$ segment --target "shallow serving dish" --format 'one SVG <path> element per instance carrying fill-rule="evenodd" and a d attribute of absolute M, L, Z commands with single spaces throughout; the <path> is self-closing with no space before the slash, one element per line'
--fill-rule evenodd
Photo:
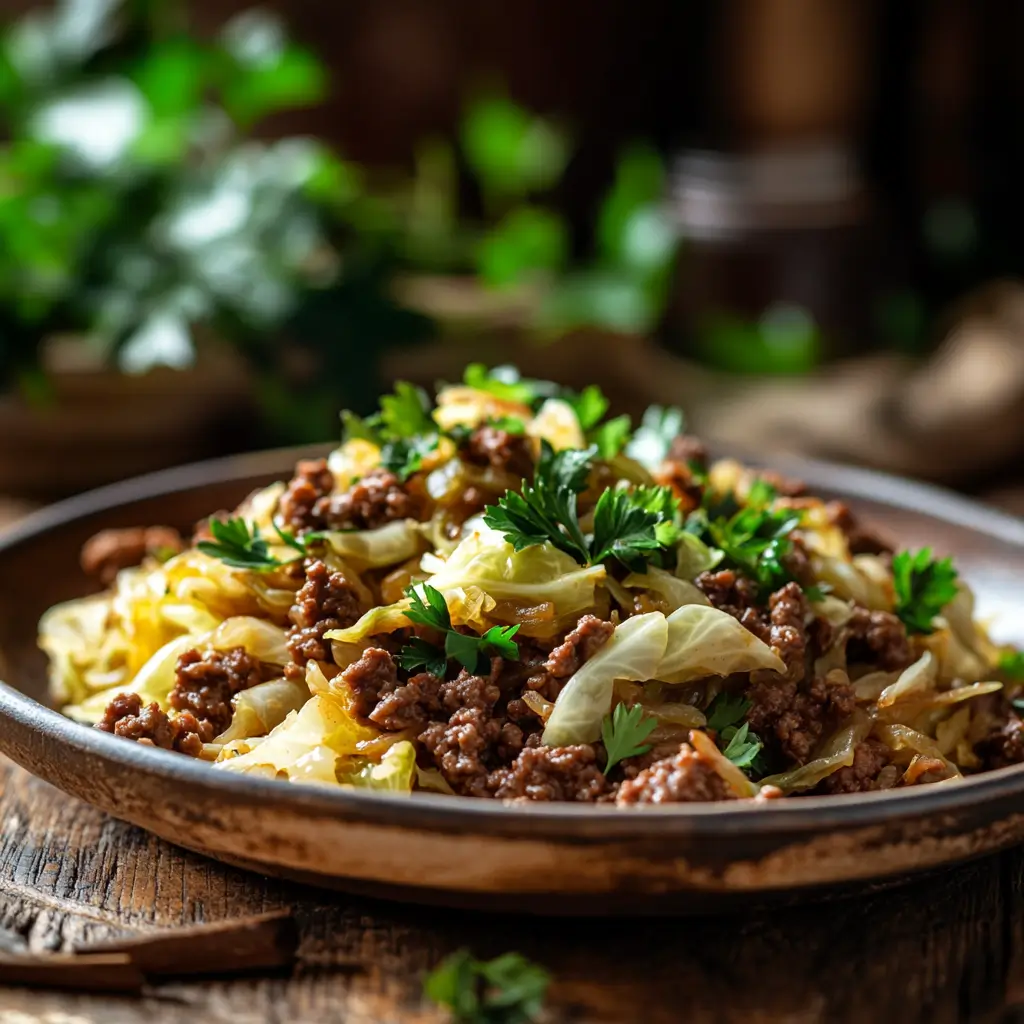
<path fill-rule="evenodd" d="M 401 797 L 275 782 L 222 773 L 187 757 L 129 743 L 74 723 L 45 706 L 45 661 L 35 642 L 38 616 L 53 603 L 86 593 L 91 586 L 77 566 L 80 544 L 101 528 L 160 523 L 185 528 L 213 510 L 234 507 L 250 490 L 288 475 L 297 457 L 311 453 L 288 450 L 207 462 L 128 481 L 42 510 L 0 538 L 0 723 L 0 751 L 61 790 L 185 847 L 227 862 L 318 884 L 415 901 L 560 913 L 695 911 L 767 894 L 803 895 L 856 882 L 898 880 L 908 874 L 981 855 L 1024 840 L 1024 764 L 962 781 L 884 793 L 790 799 L 766 805 L 705 804 L 633 809 L 564 805 L 507 806 L 490 801 L 423 794 Z M 773 460 L 773 466 L 807 481 L 815 493 L 842 498 L 905 543 L 955 554 L 962 573 L 977 591 L 979 615 L 992 617 L 994 636 L 1005 641 L 1024 641 L 1024 522 L 928 487 L 825 463 Z"/>

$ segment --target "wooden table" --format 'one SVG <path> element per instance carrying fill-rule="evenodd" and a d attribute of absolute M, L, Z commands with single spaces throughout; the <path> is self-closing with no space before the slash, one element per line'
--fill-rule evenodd
<path fill-rule="evenodd" d="M 420 974 L 462 944 L 484 958 L 515 949 L 548 966 L 554 977 L 547 1020 L 666 1024 L 877 1021 L 943 1023 L 963 1020 L 1007 1022 L 1024 1019 L 1024 851 L 1011 852 L 914 882 L 904 888 L 783 910 L 762 909 L 720 918 L 562 921 L 477 915 L 394 905 L 314 890 L 244 873 L 192 855 L 64 796 L 6 762 L 0 761 L 0 926 L 19 931 L 36 950 L 53 950 L 146 927 L 215 920 L 293 906 L 302 938 L 297 969 L 289 976 L 160 985 L 142 999 L 0 988 L 0 1024 L 116 1024 L 141 1020 L 170 1024 L 198 1021 L 375 1024 L 439 1021 L 445 1017 L 420 1001 Z"/>

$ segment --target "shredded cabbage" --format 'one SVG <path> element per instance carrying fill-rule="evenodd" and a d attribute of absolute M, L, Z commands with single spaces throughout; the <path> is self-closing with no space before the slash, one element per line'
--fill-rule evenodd
<path fill-rule="evenodd" d="M 299 710 L 309 698 L 309 691 L 304 681 L 281 678 L 261 683 L 241 692 L 232 700 L 234 710 L 230 726 L 215 739 L 215 743 L 225 743 L 234 740 L 264 736 L 282 722 L 290 712 Z"/>
<path fill-rule="evenodd" d="M 399 520 L 373 530 L 341 532 L 331 531 L 324 534 L 324 540 L 336 554 L 357 570 L 391 566 L 407 560 L 422 549 L 422 536 L 418 522 L 414 520 Z"/>
<path fill-rule="evenodd" d="M 668 637 L 668 624 L 662 613 L 653 612 L 632 617 L 618 625 L 610 638 L 568 681 L 558 697 L 543 734 L 543 743 L 556 746 L 593 742 L 600 736 L 602 719 L 610 711 L 615 682 L 619 680 L 643 680 L 651 678 L 664 653 Z"/>
<path fill-rule="evenodd" d="M 841 768 L 852 765 L 857 744 L 866 738 L 872 727 L 870 718 L 858 710 L 849 722 L 822 745 L 815 758 L 806 764 L 789 771 L 761 779 L 761 786 L 774 785 L 786 793 L 813 788 L 823 779 Z"/>
<path fill-rule="evenodd" d="M 338 780 L 341 784 L 353 787 L 404 793 L 411 793 L 417 779 L 416 762 L 416 747 L 410 742 L 406 740 L 396 744 L 386 751 L 379 763 L 367 763 L 361 767 L 338 771 Z"/>
<path fill-rule="evenodd" d="M 710 675 L 724 676 L 737 672 L 748 672 L 758 669 L 785 671 L 785 665 L 775 652 L 729 614 L 709 606 L 685 605 L 669 615 L 667 620 L 668 636 L 665 654 L 652 677 L 667 683 L 680 683 Z"/>
<path fill-rule="evenodd" d="M 685 605 L 710 605 L 710 601 L 700 589 L 686 579 L 682 579 L 654 566 L 649 566 L 645 573 L 631 573 L 621 582 L 624 587 L 634 589 L 643 589 L 652 591 L 662 598 L 669 611 L 673 611 Z"/>

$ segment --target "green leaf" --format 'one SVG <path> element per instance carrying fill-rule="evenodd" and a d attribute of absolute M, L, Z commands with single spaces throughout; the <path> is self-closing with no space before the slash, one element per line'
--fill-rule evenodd
<path fill-rule="evenodd" d="M 609 405 L 609 401 L 597 385 L 589 385 L 580 393 L 566 395 L 566 399 L 573 408 L 576 413 L 581 429 L 586 432 L 596 427 L 607 411 Z"/>
<path fill-rule="evenodd" d="M 444 596 L 439 590 L 425 583 L 411 585 L 406 591 L 406 595 L 410 598 L 411 604 L 406 614 L 410 621 L 445 633 L 452 628 L 450 616 Z"/>
<path fill-rule="evenodd" d="M 245 70 L 240 68 L 228 77 L 221 88 L 224 108 L 236 123 L 247 127 L 271 113 L 314 105 L 324 99 L 327 94 L 328 77 L 325 68 L 313 53 L 297 46 L 288 46 L 275 59 L 264 64 L 257 64 Z"/>
<path fill-rule="evenodd" d="M 728 727 L 720 734 L 720 738 L 727 741 L 722 749 L 723 755 L 739 768 L 749 768 L 753 766 L 755 761 L 763 748 L 763 744 L 755 734 L 749 732 L 749 724 L 745 722 L 737 729 L 733 727 Z"/>
<path fill-rule="evenodd" d="M 613 263 L 628 264 L 632 262 L 630 250 L 629 225 L 638 212 L 661 200 L 664 193 L 664 166 L 661 156 L 647 145 L 636 145 L 627 150 L 620 158 L 616 166 L 613 186 L 600 207 L 597 224 L 597 237 L 600 250 L 605 259 Z"/>
<path fill-rule="evenodd" d="M 389 439 L 398 438 L 412 438 L 422 434 L 436 432 L 436 426 L 430 415 L 430 401 L 424 389 L 405 381 L 397 381 L 393 394 L 383 396 L 380 401 L 380 422 L 385 437 Z"/>
<path fill-rule="evenodd" d="M 950 558 L 936 560 L 930 548 L 924 548 L 916 552 L 900 551 L 893 558 L 892 565 L 896 602 L 895 611 L 910 633 L 928 634 L 934 631 L 933 620 L 958 593 L 958 576 Z"/>
<path fill-rule="evenodd" d="M 651 750 L 651 745 L 645 742 L 657 725 L 657 718 L 644 716 L 642 705 L 636 705 L 627 708 L 625 704 L 619 703 L 612 714 L 606 715 L 602 723 L 602 739 L 606 750 L 607 760 L 604 770 L 605 775 L 617 764 L 625 759 L 641 755 Z"/>
<path fill-rule="evenodd" d="M 604 423 L 590 431 L 587 435 L 588 442 L 596 446 L 600 457 L 605 460 L 613 459 L 623 450 L 630 438 L 631 424 L 631 418 L 627 415 L 623 414 Z"/>
<path fill-rule="evenodd" d="M 518 659 L 519 655 L 518 645 L 512 639 L 520 629 L 520 624 L 502 627 L 498 626 L 489 628 L 481 637 L 481 647 L 491 654 L 497 655 L 509 660 Z"/>
<path fill-rule="evenodd" d="M 541 1013 L 551 976 L 542 968 L 516 953 L 507 953 L 488 962 L 481 962 L 474 959 L 468 950 L 460 950 L 447 958 L 424 979 L 424 994 L 431 1001 L 450 1010 L 453 1021 L 459 1024 L 529 1024 Z"/>
<path fill-rule="evenodd" d="M 480 240 L 475 256 L 477 272 L 485 284 L 497 288 L 514 286 L 530 275 L 557 270 L 565 264 L 568 254 L 568 230 L 563 218 L 557 214 L 537 207 L 521 206 L 511 211 Z"/>
<path fill-rule="evenodd" d="M 201 541 L 195 546 L 202 553 L 220 560 L 229 566 L 253 572 L 265 572 L 274 570 L 287 563 L 270 554 L 267 542 L 261 535 L 257 524 L 250 525 L 242 517 L 233 517 L 225 520 L 211 519 L 209 525 L 212 541 Z"/>
<path fill-rule="evenodd" d="M 533 116 L 506 98 L 494 96 L 481 98 L 470 105 L 461 126 L 460 137 L 467 163 L 479 181 L 482 190 L 491 200 L 518 197 L 550 188 L 561 176 L 568 158 L 568 141 L 566 136 L 551 123 Z"/>
<path fill-rule="evenodd" d="M 655 529 L 663 519 L 659 513 L 646 508 L 642 496 L 625 490 L 606 489 L 601 495 L 594 511 L 594 527 L 590 559 L 595 563 L 613 558 L 634 571 L 643 571 L 647 556 L 662 547 Z"/>
<path fill-rule="evenodd" d="M 534 382 L 522 379 L 517 368 L 510 366 L 499 366 L 489 371 L 483 363 L 471 363 L 466 366 L 463 377 L 463 383 L 469 387 L 491 394 L 502 400 L 528 405 L 532 405 L 538 397 Z"/>
<path fill-rule="evenodd" d="M 707 728 L 719 733 L 731 726 L 737 726 L 743 719 L 752 706 L 751 702 L 743 696 L 722 691 L 714 698 L 706 710 Z"/>
<path fill-rule="evenodd" d="M 685 417 L 681 409 L 673 407 L 664 407 L 652 404 L 645 412 L 640 424 L 626 448 L 626 454 L 650 469 L 655 469 L 668 457 L 672 442 L 685 430 Z"/>
<path fill-rule="evenodd" d="M 191 39 L 182 37 L 164 41 L 150 48 L 133 72 L 132 77 L 157 118 L 178 118 L 186 114 L 194 116 L 198 113 L 203 100 L 203 92 L 208 79 L 208 63 L 205 51 Z"/>
<path fill-rule="evenodd" d="M 1000 656 L 997 664 L 998 670 L 1008 676 L 1011 680 L 1024 682 L 1024 652 L 1020 651 L 1004 651 Z"/>
<path fill-rule="evenodd" d="M 424 457 L 437 448 L 439 438 L 436 433 L 429 436 L 395 440 L 385 443 L 380 452 L 380 466 L 394 473 L 403 481 L 421 469 Z"/>
<path fill-rule="evenodd" d="M 439 678 L 444 678 L 447 666 L 446 652 L 422 638 L 414 636 L 407 641 L 397 656 L 398 663 L 409 672 L 414 672 L 421 669 Z"/>

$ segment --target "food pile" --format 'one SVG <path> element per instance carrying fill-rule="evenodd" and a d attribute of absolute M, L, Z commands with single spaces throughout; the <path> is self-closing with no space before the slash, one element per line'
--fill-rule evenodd
<path fill-rule="evenodd" d="M 809 497 L 799 483 L 728 460 L 711 462 L 677 410 L 651 407 L 635 430 L 627 416 L 607 418 L 607 400 L 595 386 L 577 392 L 473 364 L 461 384 L 441 386 L 434 401 L 412 384 L 400 383 L 367 420 L 344 413 L 344 442 L 325 459 L 301 461 L 292 479 L 252 493 L 238 508 L 201 522 L 189 543 L 168 527 L 104 532 L 85 545 L 83 561 L 110 589 L 51 609 L 40 622 L 41 645 L 50 658 L 53 695 L 69 716 L 119 737 L 204 759 L 216 770 L 328 785 L 409 793 L 415 790 L 506 800 L 605 802 L 620 805 L 834 794 L 936 783 L 1024 761 L 1024 731 L 1014 698 L 1024 686 L 1024 655 L 995 645 L 973 615 L 973 597 L 950 562 L 924 551 L 895 551 L 840 503 Z"/>

